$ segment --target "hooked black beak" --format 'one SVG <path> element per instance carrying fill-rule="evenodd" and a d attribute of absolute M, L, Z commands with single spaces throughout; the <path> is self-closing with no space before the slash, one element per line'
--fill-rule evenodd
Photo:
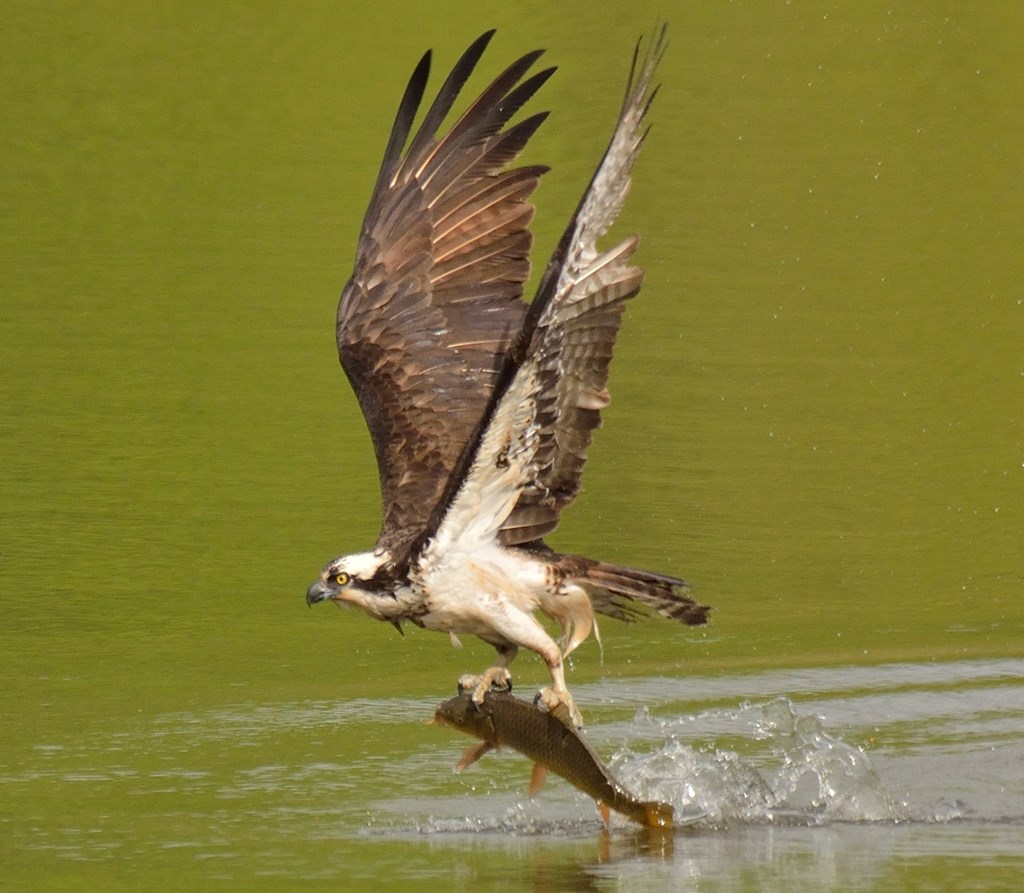
<path fill-rule="evenodd" d="M 319 602 L 329 599 L 334 594 L 334 590 L 326 583 L 322 580 L 316 580 L 308 589 L 306 595 L 306 600 L 307 606 L 311 606 Z"/>

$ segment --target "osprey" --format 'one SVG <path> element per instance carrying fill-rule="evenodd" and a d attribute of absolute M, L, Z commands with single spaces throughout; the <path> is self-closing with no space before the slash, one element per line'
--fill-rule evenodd
<path fill-rule="evenodd" d="M 523 55 L 496 78 L 442 136 L 438 131 L 494 33 L 483 33 L 459 59 L 411 139 L 412 124 L 426 88 L 431 54 L 422 57 L 403 95 L 360 235 L 354 273 L 340 296 L 336 332 L 340 359 L 366 419 L 376 454 L 382 493 L 382 528 L 374 549 L 332 559 L 306 593 L 308 605 L 327 600 L 356 606 L 399 629 L 404 620 L 426 629 L 477 636 L 496 648 L 496 662 L 480 676 L 462 677 L 478 704 L 492 685 L 511 687 L 508 665 L 521 647 L 541 655 L 553 680 L 539 695 L 549 707 L 566 704 L 577 724 L 582 721 L 565 684 L 563 660 L 596 629 L 594 612 L 629 621 L 644 614 L 643 605 L 689 625 L 704 624 L 709 609 L 688 597 L 682 579 L 555 552 L 542 541 L 578 493 L 586 452 L 608 399 L 608 369 L 625 302 L 639 292 L 644 272 L 629 262 L 639 242 L 635 235 L 602 252 L 596 246 L 624 205 L 633 165 L 645 135 L 643 121 L 656 93 L 650 83 L 666 43 L 664 26 L 642 61 L 637 44 L 622 109 L 611 141 L 528 306 L 521 295 L 530 270 L 532 195 L 546 166 L 509 167 L 547 115 L 542 113 L 508 123 L 554 71 L 553 67 L 525 77 L 542 50 Z M 562 639 L 557 643 L 534 615 L 537 609 L 561 625 Z"/>

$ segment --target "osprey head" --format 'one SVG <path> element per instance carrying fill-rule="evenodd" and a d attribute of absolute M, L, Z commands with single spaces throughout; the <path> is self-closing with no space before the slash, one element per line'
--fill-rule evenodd
<path fill-rule="evenodd" d="M 321 572 L 320 578 L 307 589 L 306 600 L 308 606 L 329 599 L 339 604 L 348 603 L 370 610 L 370 600 L 380 597 L 384 588 L 374 578 L 390 563 L 390 554 L 385 551 L 374 551 L 342 556 L 330 561 Z"/>

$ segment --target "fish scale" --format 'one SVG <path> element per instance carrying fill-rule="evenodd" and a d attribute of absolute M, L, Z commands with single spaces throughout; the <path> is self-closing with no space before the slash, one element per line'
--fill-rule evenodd
<path fill-rule="evenodd" d="M 457 767 L 461 771 L 494 747 L 510 747 L 534 761 L 535 767 L 531 793 L 542 784 L 546 770 L 555 773 L 594 799 L 606 824 L 610 808 L 649 828 L 672 829 L 674 819 L 673 807 L 656 801 L 641 801 L 620 785 L 568 717 L 568 710 L 563 704 L 551 712 L 505 692 L 491 690 L 486 694 L 481 704 L 476 704 L 469 693 L 462 693 L 438 706 L 434 720 L 440 725 L 450 726 L 480 739 L 482 743 L 467 750 Z"/>

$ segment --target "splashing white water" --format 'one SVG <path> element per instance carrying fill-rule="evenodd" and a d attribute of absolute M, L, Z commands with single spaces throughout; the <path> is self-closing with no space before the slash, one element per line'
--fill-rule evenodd
<path fill-rule="evenodd" d="M 744 705 L 734 711 L 713 710 L 693 717 L 655 719 L 643 708 L 633 721 L 637 731 L 661 733 L 662 745 L 644 752 L 622 749 L 611 758 L 610 767 L 623 786 L 645 799 L 657 799 L 672 804 L 680 818 L 713 825 L 732 823 L 826 824 L 837 821 L 891 821 L 906 818 L 903 806 L 895 802 L 883 785 L 865 752 L 828 732 L 817 715 L 798 713 L 792 702 L 782 696 L 760 705 Z M 732 749 L 719 743 L 693 746 L 682 740 L 684 727 L 715 726 L 720 737 L 734 740 Z"/>

